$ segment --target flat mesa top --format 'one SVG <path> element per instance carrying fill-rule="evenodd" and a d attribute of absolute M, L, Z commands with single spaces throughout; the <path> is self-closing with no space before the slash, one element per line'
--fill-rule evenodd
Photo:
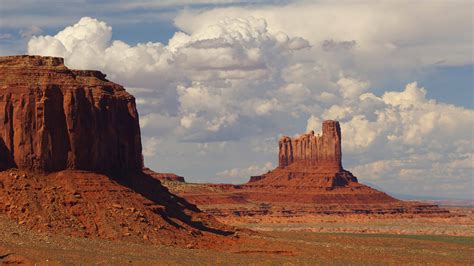
<path fill-rule="evenodd" d="M 11 93 L 24 93 L 24 89 L 33 88 L 44 89 L 53 86 L 59 86 L 61 90 L 73 90 L 80 87 L 85 87 L 90 88 L 99 93 L 116 94 L 131 97 L 128 93 L 122 93 L 126 91 L 122 86 L 106 79 L 106 75 L 100 71 L 96 70 L 79 70 L 69 69 L 64 63 L 64 59 L 59 57 L 42 56 L 32 55 L 18 55 L 14 56 L 0 56 L 0 90 L 7 90 Z"/>
<path fill-rule="evenodd" d="M 73 72 L 76 76 L 87 77 L 94 77 L 104 81 L 109 81 L 105 79 L 106 76 L 107 75 L 97 70 L 73 70 L 66 67 L 64 63 L 64 59 L 59 57 L 44 56 L 30 55 L 18 55 L 14 56 L 0 56 L 0 68 L 2 72 L 4 71 L 11 72 L 6 69 L 15 69 L 17 70 L 26 69 L 30 71 L 53 70 L 67 70 Z"/>
<path fill-rule="evenodd" d="M 322 124 L 322 135 L 327 134 L 336 134 L 340 136 L 341 135 L 339 122 L 335 120 L 324 120 Z M 314 130 L 312 130 L 307 133 L 304 133 L 296 137 L 291 137 L 287 135 L 284 135 L 280 137 L 280 141 L 297 141 L 308 138 L 308 137 L 312 137 L 316 136 Z M 318 133 L 316 137 L 323 137 L 319 134 Z"/>
<path fill-rule="evenodd" d="M 65 67 L 64 64 L 64 59 L 60 57 L 43 56 L 33 55 L 17 55 L 13 56 L 0 56 L 0 66 L 25 66 L 46 67 L 61 66 Z"/>

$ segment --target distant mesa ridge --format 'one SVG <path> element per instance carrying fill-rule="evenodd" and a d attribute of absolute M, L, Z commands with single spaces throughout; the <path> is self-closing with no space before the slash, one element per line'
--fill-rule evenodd
<path fill-rule="evenodd" d="M 143 166 L 142 149 L 138 116 L 134 97 L 125 91 L 123 87 L 106 79 L 106 75 L 99 71 L 89 70 L 71 70 L 66 67 L 62 58 L 24 55 L 0 57 L 0 170 L 12 167 L 28 170 L 51 172 L 69 169 L 84 170 L 115 174 L 141 171 Z"/>
<path fill-rule="evenodd" d="M 151 168 L 144 167 L 143 169 L 143 173 L 148 175 L 160 181 L 166 181 L 183 182 L 184 184 L 185 180 L 184 177 L 177 175 L 173 173 L 158 173 L 150 169 Z"/>

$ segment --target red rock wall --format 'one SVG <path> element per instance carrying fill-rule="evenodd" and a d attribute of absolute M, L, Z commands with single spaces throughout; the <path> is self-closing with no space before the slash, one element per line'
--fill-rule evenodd
<path fill-rule="evenodd" d="M 75 169 L 95 171 L 115 174 L 128 172 L 141 171 L 143 164 L 139 122 L 134 97 L 129 94 L 119 85 L 105 79 L 105 75 L 97 71 L 81 71 L 71 70 L 65 67 L 61 58 L 33 56 L 9 56 L 0 58 L 0 169 L 14 166 L 24 169 L 50 172 L 67 169 Z"/>
<path fill-rule="evenodd" d="M 341 153 L 341 132 L 339 123 L 340 122 L 329 120 L 323 122 L 322 135 L 315 136 L 313 132 L 299 136 L 298 138 L 291 138 L 287 136 L 283 136 L 279 141 L 279 167 L 282 168 L 286 167 L 294 163 L 296 163 L 306 166 L 311 166 L 323 168 L 327 170 L 333 170 L 337 172 L 342 170 Z"/>

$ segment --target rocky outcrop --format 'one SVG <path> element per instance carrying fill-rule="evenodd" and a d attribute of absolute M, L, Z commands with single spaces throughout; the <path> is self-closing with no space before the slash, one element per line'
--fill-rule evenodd
<path fill-rule="evenodd" d="M 341 131 L 339 122 L 330 120 L 323 122 L 323 131 L 321 136 L 312 133 L 302 135 L 296 138 L 282 137 L 279 142 L 279 166 L 273 170 L 259 176 L 252 176 L 248 183 L 241 185 L 219 184 L 175 184 L 167 186 L 173 191 L 213 215 L 235 219 L 242 217 L 291 217 L 309 215 L 350 215 L 354 214 L 371 215 L 396 215 L 400 214 L 419 215 L 450 215 L 447 211 L 430 204 L 403 202 L 387 194 L 360 183 L 354 175 L 342 167 L 341 140 Z"/>
<path fill-rule="evenodd" d="M 16 169 L 15 168 L 0 172 L 0 215 L 5 215 L 19 224 L 35 231 L 76 237 L 99 238 L 110 240 L 122 240 L 130 242 L 164 245 L 177 245 L 183 247 L 223 248 L 225 243 L 232 243 L 237 240 L 233 235 L 232 228 L 221 224 L 207 214 L 202 212 L 194 205 L 171 193 L 155 179 L 143 173 L 130 174 L 125 177 L 111 177 L 101 174 L 87 171 L 73 170 L 65 170 L 46 174 Z"/>
<path fill-rule="evenodd" d="M 160 181 L 168 181 L 181 182 L 185 182 L 185 181 L 184 177 L 177 175 L 173 173 L 159 173 L 154 171 L 149 168 L 145 167 L 144 169 L 143 167 L 143 173 L 148 175 Z"/>
<path fill-rule="evenodd" d="M 185 200 L 169 192 L 156 177 L 144 173 L 139 123 L 134 97 L 125 91 L 123 87 L 107 80 L 102 72 L 85 70 L 71 70 L 65 67 L 61 58 L 33 56 L 9 56 L 0 58 L 0 214 L 5 215 L 22 225 L 35 230 L 72 236 L 113 239 L 190 247 L 221 247 L 223 243 L 237 241 L 232 228 L 221 224 Z"/>
<path fill-rule="evenodd" d="M 291 138 L 287 136 L 283 136 L 279 141 L 279 167 L 284 168 L 294 163 L 313 168 L 318 168 L 322 171 L 326 171 L 338 172 L 342 170 L 341 153 L 341 132 L 339 122 L 330 120 L 328 120 L 323 122 L 322 135 L 315 136 L 313 130 L 308 134 L 304 134 L 296 138 Z"/>
<path fill-rule="evenodd" d="M 139 123 L 134 97 L 125 91 L 123 87 L 107 80 L 104 74 L 98 71 L 78 70 L 70 70 L 65 66 L 62 58 L 34 56 L 8 56 L 0 58 L 0 170 L 12 167 L 23 169 L 50 172 L 68 169 L 77 169 L 116 174 L 141 171 L 143 166 L 142 151 Z"/>
<path fill-rule="evenodd" d="M 348 171 L 344 170 L 342 164 L 341 140 L 342 138 L 340 126 L 338 121 L 328 120 L 323 122 L 322 129 L 322 135 L 315 135 L 313 131 L 307 134 L 303 134 L 296 138 L 291 138 L 287 136 L 281 137 L 279 141 L 279 166 L 275 169 L 267 173 L 260 176 L 252 176 L 247 184 L 257 184 L 261 185 L 265 184 L 273 186 L 281 185 L 284 186 L 300 186 L 321 187 L 327 189 L 332 189 L 336 187 L 343 187 L 348 185 L 352 182 L 357 182 L 357 178 Z"/>

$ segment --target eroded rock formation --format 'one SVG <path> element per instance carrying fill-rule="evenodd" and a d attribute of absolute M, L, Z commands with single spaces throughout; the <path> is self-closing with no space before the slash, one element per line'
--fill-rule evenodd
<path fill-rule="evenodd" d="M 342 166 L 341 138 L 341 129 L 338 121 L 328 120 L 323 122 L 322 129 L 322 135 L 314 135 L 313 131 L 307 134 L 303 134 L 296 138 L 291 138 L 287 136 L 281 137 L 279 141 L 279 166 L 275 169 L 267 173 L 260 176 L 254 176 L 250 178 L 249 184 L 258 184 L 294 186 L 299 186 L 322 187 L 328 189 L 347 186 L 351 182 L 357 183 L 357 178 L 348 171 L 344 170 Z"/>
<path fill-rule="evenodd" d="M 320 168 L 321 171 L 338 172 L 342 170 L 341 153 L 341 132 L 339 122 L 330 120 L 328 120 L 323 122 L 322 135 L 315 136 L 313 130 L 308 134 L 304 134 L 297 138 L 291 138 L 287 136 L 283 136 L 279 141 L 279 167 L 284 168 L 294 163 L 296 163 L 313 168 Z"/>
<path fill-rule="evenodd" d="M 284 136 L 279 141 L 279 166 L 273 170 L 259 176 L 252 176 L 248 183 L 241 185 L 219 184 L 191 184 L 181 183 L 167 184 L 170 190 L 178 194 L 213 215 L 221 217 L 225 221 L 234 221 L 242 217 L 280 218 L 291 217 L 310 215 L 381 215 L 385 216 L 410 215 L 449 215 L 448 211 L 441 209 L 435 205 L 401 201 L 387 194 L 360 183 L 354 175 L 342 167 L 341 140 L 341 131 L 338 121 L 323 121 L 322 136 L 316 135 L 312 132 L 295 138 Z"/>
<path fill-rule="evenodd" d="M 98 71 L 78 70 L 68 70 L 61 58 L 33 56 L 9 56 L 0 58 L 0 170 L 15 166 L 21 169 L 36 170 L 49 172 L 67 169 L 76 169 L 118 174 L 141 171 L 143 164 L 139 122 L 134 97 L 125 91 L 123 87 L 107 80 L 104 74 Z"/>
<path fill-rule="evenodd" d="M 111 239 L 121 239 L 190 247 L 220 247 L 224 243 L 236 240 L 230 227 L 223 225 L 207 214 L 201 212 L 196 206 L 173 194 L 155 177 L 142 172 L 143 164 L 139 120 L 134 97 L 125 91 L 123 87 L 105 79 L 105 75 L 98 71 L 72 70 L 65 67 L 61 58 L 34 56 L 0 56 L 0 214 L 4 214 L 20 224 L 35 230 L 76 236 Z"/>

